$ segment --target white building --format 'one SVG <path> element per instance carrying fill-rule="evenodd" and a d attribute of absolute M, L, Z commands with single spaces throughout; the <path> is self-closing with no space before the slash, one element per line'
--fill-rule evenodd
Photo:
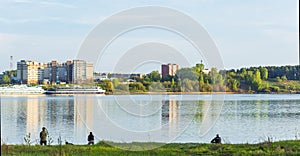
<path fill-rule="evenodd" d="M 21 81 L 21 83 L 26 84 L 37 84 L 39 80 L 39 78 L 43 75 L 42 70 L 44 67 L 42 63 L 35 62 L 27 60 L 22 60 L 19 62 L 17 62 L 17 79 Z"/>
<path fill-rule="evenodd" d="M 93 71 L 94 73 L 93 67 L 93 63 L 88 62 L 81 60 L 73 60 L 72 69 L 72 81 L 74 84 L 85 83 L 92 83 L 93 81 Z"/>

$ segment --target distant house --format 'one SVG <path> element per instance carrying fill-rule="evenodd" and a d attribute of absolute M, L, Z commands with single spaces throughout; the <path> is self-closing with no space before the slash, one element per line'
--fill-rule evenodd
<path fill-rule="evenodd" d="M 210 69 L 204 69 L 203 72 L 204 74 L 208 75 L 210 71 Z"/>

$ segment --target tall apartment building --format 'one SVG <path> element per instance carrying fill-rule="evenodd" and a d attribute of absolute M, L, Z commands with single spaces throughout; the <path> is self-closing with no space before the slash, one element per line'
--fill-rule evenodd
<path fill-rule="evenodd" d="M 174 64 L 168 63 L 170 64 L 162 64 L 161 68 L 162 76 L 175 76 L 176 72 L 179 68 L 178 64 Z"/>
<path fill-rule="evenodd" d="M 73 83 L 77 84 L 82 83 L 88 83 L 93 82 L 93 63 L 89 63 L 85 61 L 81 60 L 78 60 L 68 61 L 64 63 L 60 63 L 56 61 L 52 61 L 44 64 L 31 61 L 23 60 L 21 60 L 21 61 L 17 63 L 17 77 L 22 83 L 27 84 L 39 84 L 43 83 L 44 79 L 51 83 L 64 82 L 69 83 Z"/>
<path fill-rule="evenodd" d="M 88 83 L 92 83 L 94 79 L 94 71 L 93 68 L 94 70 L 93 63 L 91 62 L 86 62 L 86 82 Z"/>
<path fill-rule="evenodd" d="M 41 63 L 36 62 L 27 60 L 21 60 L 21 61 L 17 63 L 17 78 L 22 82 L 20 83 L 27 84 L 36 84 L 38 83 L 40 78 L 42 77 L 43 73 L 42 71 L 44 67 L 45 66 Z"/>
<path fill-rule="evenodd" d="M 81 60 L 73 60 L 72 69 L 72 82 L 75 84 L 85 83 L 89 83 L 93 82 L 93 63 L 88 62 Z"/>

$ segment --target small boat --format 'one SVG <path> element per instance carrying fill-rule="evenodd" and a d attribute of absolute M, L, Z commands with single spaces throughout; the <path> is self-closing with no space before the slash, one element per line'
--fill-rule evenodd
<path fill-rule="evenodd" d="M 71 87 L 65 86 L 67 87 L 62 87 L 50 88 L 43 93 L 48 94 L 104 94 L 105 92 L 105 90 L 104 90 L 99 87 L 89 87 L 91 86 L 87 87 L 77 86 Z"/>
<path fill-rule="evenodd" d="M 3 95 L 18 95 L 22 94 L 20 95 L 31 94 L 42 94 L 46 91 L 39 86 L 34 86 L 30 87 L 26 85 L 12 85 L 14 86 L 10 86 L 0 87 L 0 94 Z"/>

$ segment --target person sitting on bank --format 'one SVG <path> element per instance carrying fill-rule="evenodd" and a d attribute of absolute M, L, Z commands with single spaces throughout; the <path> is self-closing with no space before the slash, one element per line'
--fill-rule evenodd
<path fill-rule="evenodd" d="M 43 127 L 41 132 L 40 133 L 40 145 L 44 145 L 42 144 L 47 145 L 47 137 L 48 133 L 45 127 Z"/>
<path fill-rule="evenodd" d="M 211 140 L 211 143 L 219 143 L 220 145 L 221 141 L 221 136 L 220 138 L 218 133 L 215 138 Z"/>
<path fill-rule="evenodd" d="M 91 131 L 90 134 L 88 136 L 88 145 L 92 144 L 93 146 L 94 142 L 94 137 Z"/>

